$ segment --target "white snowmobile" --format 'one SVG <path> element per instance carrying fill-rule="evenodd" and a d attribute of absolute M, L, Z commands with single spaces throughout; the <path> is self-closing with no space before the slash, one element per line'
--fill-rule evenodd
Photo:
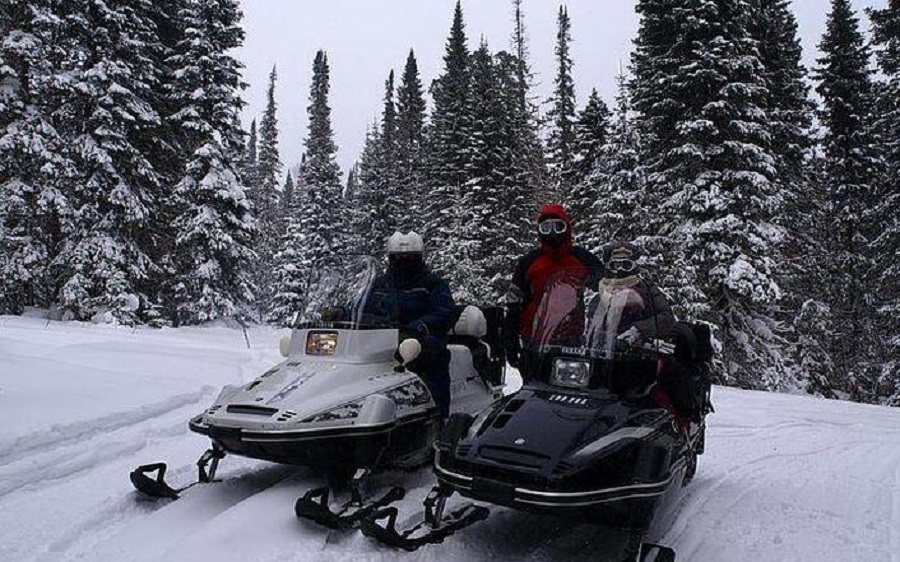
<path fill-rule="evenodd" d="M 371 470 L 389 467 L 410 468 L 430 462 L 440 425 L 440 415 L 423 379 L 403 366 L 410 354 L 406 345 L 397 353 L 400 332 L 396 312 L 396 293 L 373 285 L 378 273 L 377 260 L 370 258 L 341 259 L 318 270 L 309 284 L 309 299 L 295 317 L 291 337 L 281 340 L 281 352 L 287 359 L 245 385 L 225 387 L 209 408 L 189 421 L 190 430 L 209 437 L 213 445 L 198 459 L 199 484 L 214 481 L 219 461 L 228 453 L 279 463 L 316 467 L 341 475 L 350 475 L 351 500 L 334 512 L 329 506 L 329 487 L 310 491 L 298 500 L 295 509 L 298 517 L 309 518 L 330 527 L 348 526 L 374 509 L 404 497 L 403 488 L 394 488 L 373 502 L 364 502 L 363 491 Z M 499 351 L 502 310 L 487 310 L 488 314 L 470 305 L 459 310 L 459 318 L 449 337 L 452 413 L 475 414 L 501 398 L 504 362 Z M 130 474 L 136 489 L 151 496 L 177 498 L 179 492 L 164 482 L 165 463 L 141 466 Z"/>

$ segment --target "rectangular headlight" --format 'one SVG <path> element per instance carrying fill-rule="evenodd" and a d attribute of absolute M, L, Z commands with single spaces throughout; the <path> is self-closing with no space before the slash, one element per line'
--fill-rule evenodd
<path fill-rule="evenodd" d="M 558 358 L 554 361 L 550 383 L 558 386 L 574 388 L 586 388 L 590 380 L 590 362 L 582 360 Z"/>
<path fill-rule="evenodd" d="M 306 346 L 306 354 L 316 356 L 326 356 L 334 354 L 338 343 L 338 332 L 310 332 L 307 337 Z"/>

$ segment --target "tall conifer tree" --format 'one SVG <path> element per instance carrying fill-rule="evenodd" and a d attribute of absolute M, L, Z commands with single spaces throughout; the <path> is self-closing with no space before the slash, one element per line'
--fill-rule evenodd
<path fill-rule="evenodd" d="M 875 187 L 879 165 L 874 143 L 873 131 L 874 91 L 869 67 L 870 52 L 848 0 L 832 0 L 826 31 L 820 44 L 821 57 L 816 75 L 818 81 L 817 90 L 822 98 L 821 120 L 826 129 L 824 141 L 827 191 L 829 198 L 827 212 L 830 235 L 829 253 L 830 303 L 835 322 L 835 337 L 830 346 L 840 372 L 847 376 L 851 393 L 859 391 L 865 394 L 876 374 L 870 361 L 874 355 L 872 332 L 871 284 L 875 257 L 869 254 L 876 234 L 870 227 L 871 213 L 876 201 Z M 863 400 L 871 396 L 859 395 Z"/>
<path fill-rule="evenodd" d="M 878 129 L 881 135 L 881 147 L 885 165 L 880 181 L 881 187 L 874 215 L 876 224 L 880 234 L 875 240 L 873 249 L 877 257 L 875 265 L 876 293 L 876 302 L 878 306 L 879 333 L 883 343 L 882 356 L 883 360 L 882 371 L 878 384 L 880 398 L 891 405 L 900 406 L 900 324 L 897 320 L 900 314 L 900 259 L 895 258 L 900 255 L 900 168 L 900 0 L 890 0 L 885 8 L 870 12 L 880 68 L 885 77 L 885 82 L 880 92 Z"/>
<path fill-rule="evenodd" d="M 425 121 L 426 105 L 417 63 L 414 52 L 410 50 L 397 93 L 397 126 L 396 187 L 404 196 L 406 203 L 402 214 L 398 219 L 399 227 L 420 230 L 424 226 L 423 215 L 424 211 L 425 137 Z"/>
<path fill-rule="evenodd" d="M 155 295 L 160 272 L 152 252 L 159 240 L 151 219 L 156 215 L 163 179 L 151 160 L 153 133 L 161 131 L 158 84 L 162 75 L 160 46 L 151 16 L 153 6 L 148 0 L 125 0 L 113 4 L 90 0 L 73 0 L 60 7 L 59 15 L 65 38 L 57 47 L 65 51 L 65 59 L 58 70 L 67 76 L 71 86 L 60 121 L 60 132 L 70 144 L 78 176 L 71 189 L 72 206 L 79 209 L 65 235 L 65 243 L 57 261 L 62 284 L 61 307 L 77 319 L 95 318 L 99 320 L 130 324 L 156 316 L 160 307 Z"/>
<path fill-rule="evenodd" d="M 755 388 L 796 388 L 802 384 L 796 380 L 786 344 L 774 315 L 783 294 L 775 276 L 785 262 L 778 246 L 784 231 L 775 223 L 784 204 L 773 180 L 777 170 L 765 110 L 768 93 L 756 42 L 748 32 L 749 6 L 745 0 L 712 0 L 701 2 L 682 0 L 639 0 L 638 9 L 643 17 L 634 55 L 633 99 L 644 133 L 644 160 L 649 178 L 648 193 L 659 216 L 650 226 L 662 235 L 663 283 L 685 317 L 707 320 L 718 326 L 717 336 L 724 340 L 725 377 L 743 386 Z"/>
<path fill-rule="evenodd" d="M 570 52 L 571 36 L 571 23 L 565 6 L 560 6 L 558 14 L 557 42 L 555 48 L 557 71 L 554 81 L 554 93 L 551 99 L 551 106 L 548 116 L 551 124 L 548 142 L 548 159 L 555 199 L 567 199 L 572 188 L 571 184 L 574 176 L 574 163 L 576 104 L 572 71 L 573 63 Z"/>
<path fill-rule="evenodd" d="M 471 137 L 470 81 L 471 77 L 470 58 L 466 37 L 461 4 L 457 2 L 450 34 L 445 50 L 443 72 L 432 85 L 434 108 L 432 115 L 432 130 L 430 142 L 430 160 L 429 181 L 431 190 L 427 198 L 426 244 L 434 248 L 432 262 L 438 270 L 446 271 L 451 270 L 459 253 L 456 247 L 456 239 L 463 220 L 459 213 L 462 209 L 460 204 L 469 175 L 472 154 Z"/>

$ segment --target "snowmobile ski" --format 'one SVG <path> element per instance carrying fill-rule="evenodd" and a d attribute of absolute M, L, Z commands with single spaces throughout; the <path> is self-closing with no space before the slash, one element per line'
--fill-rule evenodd
<path fill-rule="evenodd" d="M 359 494 L 353 492 L 350 499 L 335 511 L 329 507 L 330 487 L 322 487 L 308 491 L 295 502 L 295 513 L 298 518 L 311 520 L 330 529 L 346 529 L 351 528 L 365 518 L 394 502 L 402 499 L 405 495 L 405 489 L 401 487 L 393 487 L 378 499 L 371 501 L 363 501 Z"/>
<path fill-rule="evenodd" d="M 178 499 L 182 492 L 198 484 L 215 482 L 215 475 L 217 471 L 219 461 L 225 457 L 225 452 L 215 444 L 209 449 L 197 460 L 198 474 L 198 480 L 184 487 L 175 489 L 164 480 L 167 469 L 167 464 L 162 462 L 143 465 L 138 467 L 130 473 L 130 479 L 134 487 L 145 496 L 156 498 Z M 148 474 L 156 472 L 155 479 Z"/>
<path fill-rule="evenodd" d="M 436 486 L 429 494 L 424 502 L 425 514 L 423 520 L 404 530 L 397 530 L 396 523 L 399 512 L 396 506 L 387 507 L 376 512 L 369 517 L 360 521 L 360 529 L 363 534 L 393 548 L 400 548 L 412 552 L 425 545 L 441 543 L 446 538 L 461 530 L 487 518 L 489 514 L 489 508 L 473 504 L 464 504 L 445 516 L 443 512 L 446 500 L 449 496 L 445 491 Z"/>

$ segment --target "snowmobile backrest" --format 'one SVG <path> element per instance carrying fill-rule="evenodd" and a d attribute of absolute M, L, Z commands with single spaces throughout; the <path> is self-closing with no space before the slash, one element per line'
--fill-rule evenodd
<path fill-rule="evenodd" d="M 697 349 L 696 358 L 698 361 L 707 362 L 711 360 L 714 354 L 714 350 L 712 344 L 712 339 L 710 327 L 706 324 L 694 323 L 692 327 L 697 343 Z"/>

